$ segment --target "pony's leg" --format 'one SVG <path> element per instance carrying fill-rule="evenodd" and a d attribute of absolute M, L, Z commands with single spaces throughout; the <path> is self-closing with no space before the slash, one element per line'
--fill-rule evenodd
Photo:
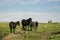
<path fill-rule="evenodd" d="M 37 27 L 35 25 L 34 27 L 35 33 L 37 31 Z"/>
<path fill-rule="evenodd" d="M 12 27 L 10 27 L 10 33 L 12 33 Z"/>
<path fill-rule="evenodd" d="M 13 33 L 15 33 L 15 28 L 13 28 Z"/>
<path fill-rule="evenodd" d="M 32 26 L 30 26 L 30 31 L 32 31 Z"/>
<path fill-rule="evenodd" d="M 25 30 L 25 28 L 26 27 L 22 26 L 22 29 Z"/>
<path fill-rule="evenodd" d="M 29 25 L 28 27 L 28 32 L 29 30 Z"/>

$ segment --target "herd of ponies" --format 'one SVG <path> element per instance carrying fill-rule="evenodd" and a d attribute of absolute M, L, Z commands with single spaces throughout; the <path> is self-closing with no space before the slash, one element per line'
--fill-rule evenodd
<path fill-rule="evenodd" d="M 21 22 L 22 26 L 22 30 L 26 30 L 27 25 L 28 26 L 28 30 L 31 31 L 32 31 L 33 27 L 35 29 L 37 29 L 38 25 L 38 24 L 37 20 L 36 22 L 32 21 L 32 18 L 27 18 L 29 19 L 22 19 Z M 15 33 L 15 30 L 17 25 L 20 26 L 20 21 L 16 21 L 18 22 L 9 22 L 10 33 Z"/>

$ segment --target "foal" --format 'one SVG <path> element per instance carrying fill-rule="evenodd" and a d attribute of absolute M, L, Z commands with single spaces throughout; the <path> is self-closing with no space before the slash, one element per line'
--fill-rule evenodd
<path fill-rule="evenodd" d="M 20 22 L 18 21 L 16 22 L 11 22 L 9 23 L 10 33 L 13 33 L 11 32 L 15 33 L 16 26 L 19 25 L 20 27 Z"/>

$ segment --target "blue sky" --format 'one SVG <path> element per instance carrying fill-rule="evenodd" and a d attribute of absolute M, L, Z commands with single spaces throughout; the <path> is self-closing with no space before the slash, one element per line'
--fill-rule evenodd
<path fill-rule="evenodd" d="M 17 21 L 17 20 L 21 21 L 22 19 L 26 19 L 31 17 L 33 20 L 33 21 L 46 22 L 50 20 L 54 21 L 55 22 L 60 22 L 60 17 L 59 19 L 60 15 L 60 0 L 0 0 L 0 20 L 1 22 L 10 21 Z"/>

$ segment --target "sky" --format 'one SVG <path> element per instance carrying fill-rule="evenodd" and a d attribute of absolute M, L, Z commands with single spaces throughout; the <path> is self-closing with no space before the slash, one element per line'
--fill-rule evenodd
<path fill-rule="evenodd" d="M 22 21 L 20 20 L 25 19 L 32 18 L 33 21 L 44 22 L 49 22 L 47 21 L 52 20 L 54 22 L 60 22 L 60 0 L 0 0 L 0 22 L 4 22 L 17 21 Z"/>

